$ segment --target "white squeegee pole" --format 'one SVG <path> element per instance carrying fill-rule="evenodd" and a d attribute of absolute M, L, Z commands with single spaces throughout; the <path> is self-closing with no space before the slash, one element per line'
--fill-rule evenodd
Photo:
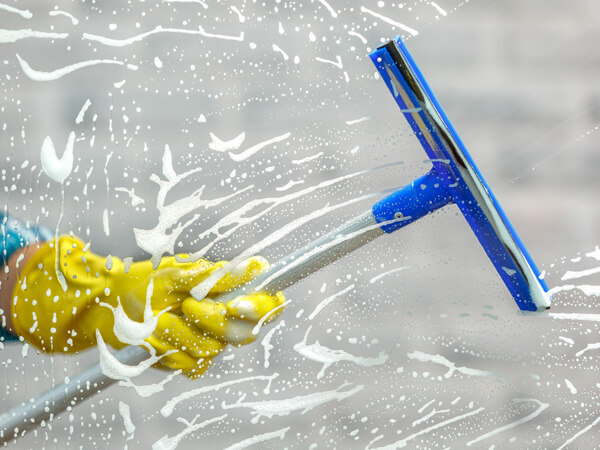
<path fill-rule="evenodd" d="M 369 210 L 344 224 L 335 230 L 317 239 L 272 265 L 270 270 L 246 285 L 219 297 L 218 301 L 227 301 L 237 296 L 256 289 L 271 292 L 280 291 L 362 246 L 384 233 Z M 99 363 L 70 378 L 69 383 L 61 383 L 37 397 L 16 407 L 0 416 L 0 443 L 5 443 L 23 436 L 26 431 L 41 426 L 49 426 L 52 418 L 66 409 L 99 392 L 117 381 L 104 375 Z M 147 358 L 148 354 L 142 347 L 126 347 L 115 354 L 122 363 L 134 365 Z"/>

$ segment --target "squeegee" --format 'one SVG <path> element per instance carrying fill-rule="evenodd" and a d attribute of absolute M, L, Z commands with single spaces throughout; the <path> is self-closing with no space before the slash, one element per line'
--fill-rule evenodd
<path fill-rule="evenodd" d="M 247 292 L 262 290 L 277 293 L 381 235 L 391 233 L 447 205 L 456 204 L 490 259 L 519 308 L 526 311 L 540 311 L 549 308 L 551 300 L 548 289 L 532 259 L 430 89 L 404 44 L 397 38 L 378 47 L 370 56 L 378 71 L 432 163 L 431 171 L 375 204 L 371 209 L 274 264 L 269 271 L 238 289 L 223 295 L 217 300 L 225 302 Z M 4 414 L 0 419 L 0 442 L 6 442 L 21 435 L 28 429 L 36 427 L 49 418 L 115 382 L 103 374 L 100 366 L 96 365 L 48 391 L 39 397 Z M 146 351 L 140 347 L 129 347 L 117 352 L 116 356 L 122 363 L 135 364 L 148 357 Z"/>

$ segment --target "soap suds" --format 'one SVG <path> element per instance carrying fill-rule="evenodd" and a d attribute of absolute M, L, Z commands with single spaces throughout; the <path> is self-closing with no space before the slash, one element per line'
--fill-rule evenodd
<path fill-rule="evenodd" d="M 381 351 L 377 357 L 366 357 L 356 356 L 341 350 L 334 350 L 321 345 L 318 340 L 311 344 L 307 344 L 308 335 L 312 327 L 309 326 L 302 341 L 294 345 L 294 350 L 304 357 L 316 362 L 322 363 L 323 365 L 316 378 L 321 379 L 329 367 L 335 363 L 345 361 L 350 362 L 362 367 L 370 367 L 382 365 L 388 360 L 388 355 Z"/>
<path fill-rule="evenodd" d="M 175 407 L 182 402 L 209 392 L 217 391 L 223 388 L 242 383 L 260 380 L 258 381 L 267 380 L 269 385 L 274 379 L 278 377 L 278 373 L 273 374 L 268 376 L 262 375 L 253 376 L 229 381 L 214 385 L 209 386 L 205 386 L 187 391 L 171 399 L 161 408 L 160 412 L 163 417 L 169 417 L 173 412 Z"/>
<path fill-rule="evenodd" d="M 86 40 L 97 42 L 104 45 L 114 47 L 122 47 L 142 41 L 147 37 L 156 34 L 167 33 L 171 33 L 195 35 L 200 35 L 204 37 L 236 41 L 244 41 L 244 33 L 242 32 L 237 36 L 208 33 L 199 25 L 197 30 L 190 29 L 168 28 L 164 28 L 160 25 L 151 30 L 134 36 L 129 38 L 121 39 L 114 39 L 98 35 L 87 33 L 83 33 L 83 39 Z"/>
<path fill-rule="evenodd" d="M 58 158 L 53 142 L 50 136 L 47 136 L 43 141 L 40 153 L 42 168 L 47 175 L 55 181 L 62 184 L 70 174 L 73 166 L 73 150 L 75 139 L 75 133 L 71 132 L 68 137 L 64 152 L 61 158 Z"/>
<path fill-rule="evenodd" d="M 287 427 L 273 432 L 269 432 L 253 436 L 230 446 L 223 450 L 242 450 L 252 446 L 256 444 L 277 438 L 283 440 L 287 431 L 289 431 L 291 427 Z"/>
<path fill-rule="evenodd" d="M 341 390 L 351 385 L 350 383 L 344 383 L 335 390 L 319 392 L 311 394 L 278 400 L 268 400 L 256 402 L 244 402 L 245 395 L 236 402 L 232 404 L 221 403 L 224 410 L 242 408 L 250 409 L 253 416 L 250 423 L 257 424 L 262 417 L 269 419 L 278 416 L 286 416 L 296 411 L 301 411 L 300 414 L 304 414 L 318 406 L 335 400 L 341 401 L 357 393 L 364 389 L 364 385 L 358 385 L 351 389 L 344 391 Z"/>
<path fill-rule="evenodd" d="M 223 141 L 211 132 L 209 134 L 211 141 L 208 146 L 212 150 L 222 152 L 239 149 L 246 137 L 245 132 L 240 133 L 239 135 L 232 139 L 227 141 Z"/>
<path fill-rule="evenodd" d="M 80 69 L 101 64 L 127 66 L 128 69 L 133 70 L 137 70 L 137 66 L 131 64 L 127 64 L 121 61 L 115 60 L 90 60 L 66 66 L 49 72 L 39 71 L 31 68 L 27 62 L 21 58 L 19 54 L 15 54 L 22 69 L 26 76 L 35 81 L 53 81 Z"/>
<path fill-rule="evenodd" d="M 131 419 L 130 409 L 129 405 L 119 400 L 119 404 L 118 406 L 120 414 L 123 420 L 125 429 L 128 434 L 133 434 L 136 428 Z"/>
<path fill-rule="evenodd" d="M 64 39 L 68 37 L 68 33 L 61 33 L 47 32 L 37 31 L 30 29 L 11 30 L 5 29 L 0 29 L 0 43 L 13 43 L 22 39 L 30 38 L 45 39 Z"/>

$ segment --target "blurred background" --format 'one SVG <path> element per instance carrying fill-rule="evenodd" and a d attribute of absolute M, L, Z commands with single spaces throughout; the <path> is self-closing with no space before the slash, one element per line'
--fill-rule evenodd
<path fill-rule="evenodd" d="M 451 206 L 390 236 L 385 236 L 285 291 L 290 303 L 281 318 L 248 347 L 228 350 L 202 379 L 192 382 L 180 377 L 166 383 L 164 391 L 143 399 L 131 388 L 113 386 L 8 446 L 15 448 L 148 448 L 165 436 L 179 436 L 177 448 L 225 448 L 256 436 L 255 448 L 545 448 L 594 448 L 600 436 L 596 423 L 600 415 L 598 372 L 598 274 L 562 282 L 565 273 L 599 267 L 600 171 L 600 52 L 600 4 L 596 1 L 388 1 L 251 1 L 176 0 L 132 2 L 89 1 L 9 2 L 0 11 L 0 29 L 0 37 L 2 102 L 0 106 L 2 205 L 10 214 L 89 239 L 94 252 L 141 259 L 164 243 L 174 251 L 200 252 L 210 259 L 228 259 L 263 241 L 261 253 L 273 262 L 369 208 L 387 190 L 399 187 L 425 173 L 430 165 L 367 55 L 381 43 L 401 33 L 419 66 L 551 287 L 571 284 L 591 287 L 558 291 L 550 313 L 522 316 L 459 211 Z M 5 343 L 2 349 L 3 411 L 26 401 L 97 361 L 97 351 L 69 357 L 42 355 L 22 344 Z M 40 150 L 44 138 L 50 135 L 60 155 L 72 130 L 76 134 L 74 171 L 62 187 L 41 171 Z M 192 389 L 253 376 L 272 376 L 272 383 L 255 379 L 189 398 L 165 418 L 158 412 L 170 398 Z M 297 353 L 297 343 L 317 343 L 347 356 L 327 368 Z M 169 187 L 150 180 L 152 175 L 164 181 L 162 158 L 168 145 L 176 174 L 193 171 Z M 280 400 L 290 409 L 278 415 L 268 403 L 261 406 L 272 415 L 254 416 L 258 402 Z M 141 386 L 162 381 L 167 374 L 152 369 L 134 381 Z M 274 242 L 268 237 L 310 214 L 315 216 Z M 118 402 L 128 403 L 135 432 L 127 432 Z M 201 428 L 188 426 L 225 414 L 225 418 Z M 202 201 L 227 197 L 232 197 L 214 208 Z M 369 358 L 365 364 L 348 361 L 355 357 Z M 324 301 L 328 304 L 316 315 L 312 312 Z M 177 200 L 185 209 L 168 208 Z M 238 136 L 238 145 L 223 145 Z M 200 201 L 193 194 L 204 186 Z"/>

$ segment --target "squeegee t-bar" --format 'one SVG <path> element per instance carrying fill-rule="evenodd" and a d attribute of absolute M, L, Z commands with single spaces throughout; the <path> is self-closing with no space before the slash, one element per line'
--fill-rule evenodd
<path fill-rule="evenodd" d="M 218 301 L 226 301 L 244 293 L 259 290 L 274 292 L 282 290 L 385 233 L 391 233 L 448 204 L 455 203 L 464 216 L 521 310 L 536 311 L 548 309 L 551 300 L 546 283 L 541 278 L 539 271 L 431 91 L 403 43 L 399 39 L 388 42 L 369 55 L 434 166 L 430 172 L 375 204 L 373 208 L 273 265 L 270 271 L 238 289 L 223 295 Z M 100 366 L 96 365 L 34 399 L 15 408 L 0 417 L 0 442 L 5 442 L 23 435 L 26 430 L 36 427 L 53 416 L 115 382 L 103 374 Z M 122 363 L 135 364 L 146 358 L 146 351 L 138 347 L 119 350 L 116 355 Z"/>

